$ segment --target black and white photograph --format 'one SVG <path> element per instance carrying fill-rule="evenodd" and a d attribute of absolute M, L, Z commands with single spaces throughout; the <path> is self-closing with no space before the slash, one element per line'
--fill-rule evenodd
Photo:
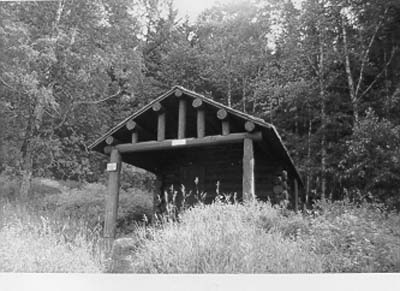
<path fill-rule="evenodd" d="M 78 274 L 84 278 L 102 274 L 107 278 L 138 278 L 145 274 L 152 280 L 190 276 L 192 285 L 199 278 L 210 278 L 208 289 L 223 290 L 211 277 L 223 279 L 243 290 L 251 290 L 251 275 L 276 279 L 299 277 L 352 275 L 361 283 L 371 279 L 400 284 L 400 119 L 400 0 L 79 0 L 54 0 L 50 1 L 0 1 L 0 276 L 26 274 L 45 280 L 55 274 Z"/>

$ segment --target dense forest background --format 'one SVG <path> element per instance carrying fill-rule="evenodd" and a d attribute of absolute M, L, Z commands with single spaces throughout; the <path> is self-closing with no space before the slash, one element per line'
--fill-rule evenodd
<path fill-rule="evenodd" d="M 322 197 L 380 200 L 394 206 L 400 206 L 400 1 L 393 0 L 305 0 L 299 8 L 290 1 L 256 0 L 227 5 L 218 5 L 203 12 L 195 22 L 180 18 L 170 0 L 109 0 L 83 1 L 64 0 L 51 2 L 0 2 L 0 174 L 21 178 L 21 196 L 28 196 L 32 177 L 47 177 L 72 180 L 97 181 L 103 178 L 106 158 L 88 151 L 88 144 L 118 122 L 176 84 L 206 95 L 230 106 L 265 119 L 277 126 L 304 180 L 307 199 Z"/>

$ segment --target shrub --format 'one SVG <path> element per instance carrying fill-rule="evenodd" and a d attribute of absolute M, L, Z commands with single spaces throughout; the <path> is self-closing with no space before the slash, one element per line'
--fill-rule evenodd
<path fill-rule="evenodd" d="M 400 222 L 400 216 L 393 212 L 388 212 L 381 204 L 371 203 L 362 203 L 358 204 L 347 200 L 333 202 L 321 201 L 316 204 L 314 213 L 305 218 L 311 223 L 307 234 L 302 238 L 311 245 L 314 252 L 323 257 L 323 265 L 324 271 L 329 272 L 396 272 L 400 271 L 400 231 L 397 229 Z"/>
<path fill-rule="evenodd" d="M 96 183 L 87 183 L 78 188 L 70 189 L 59 194 L 49 195 L 38 201 L 36 208 L 40 207 L 46 212 L 54 212 L 55 216 L 61 216 L 65 218 L 84 220 L 93 226 L 103 222 L 104 214 L 104 198 L 107 192 L 106 186 Z M 131 188 L 126 191 L 121 190 L 119 198 L 118 221 L 118 232 L 125 233 L 133 231 L 133 222 L 142 219 L 144 215 L 151 217 L 153 210 L 153 193 Z"/>
<path fill-rule="evenodd" d="M 390 206 L 400 208 L 400 199 L 398 194 L 400 182 L 400 125 L 397 125 L 386 119 L 380 119 L 371 108 L 365 113 L 367 115 L 356 124 L 351 140 L 347 141 L 347 151 L 343 159 L 340 163 L 342 170 L 342 177 L 346 186 L 349 190 L 348 195 L 355 199 L 359 198 L 361 192 L 367 194 L 378 201 L 383 202 Z"/>

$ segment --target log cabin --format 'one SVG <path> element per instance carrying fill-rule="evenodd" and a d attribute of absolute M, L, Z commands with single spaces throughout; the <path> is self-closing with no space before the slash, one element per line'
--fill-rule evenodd
<path fill-rule="evenodd" d="M 231 108 L 202 95 L 179 86 L 175 86 L 121 122 L 90 145 L 90 149 L 110 156 L 106 169 L 109 173 L 108 190 L 106 205 L 104 237 L 111 240 L 115 237 L 115 227 L 117 215 L 121 161 L 154 173 L 160 181 L 160 195 L 172 188 L 180 189 L 183 184 L 186 192 L 199 191 L 206 194 L 205 202 L 212 202 L 218 193 L 235 193 L 239 201 L 246 201 L 254 199 L 278 201 L 277 197 L 285 190 L 288 196 L 289 204 L 295 211 L 299 206 L 299 189 L 303 184 L 299 174 L 275 127 L 261 119 Z"/>

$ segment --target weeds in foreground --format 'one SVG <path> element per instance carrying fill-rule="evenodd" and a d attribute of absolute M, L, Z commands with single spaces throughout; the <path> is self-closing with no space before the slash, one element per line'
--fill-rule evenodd
<path fill-rule="evenodd" d="M 285 209 L 262 202 L 239 204 L 229 204 L 218 201 L 212 205 L 199 205 L 188 209 L 179 216 L 179 220 L 170 220 L 157 228 L 145 229 L 146 238 L 142 237 L 131 256 L 132 272 L 155 273 L 282 273 L 333 272 L 400 272 L 400 232 L 398 228 L 400 220 L 399 214 L 382 210 L 381 205 L 364 203 L 356 204 L 348 201 L 332 202 L 323 201 L 316 204 L 313 212 L 296 214 Z"/>
<path fill-rule="evenodd" d="M 73 220 L 58 220 L 53 217 L 42 216 L 33 214 L 33 210 L 26 206 L 7 203 L 3 203 L 0 210 L 0 260 L 0 272 L 102 272 L 101 255 L 99 247 L 99 239 L 100 237 L 98 228 L 90 228 L 86 222 Z"/>

